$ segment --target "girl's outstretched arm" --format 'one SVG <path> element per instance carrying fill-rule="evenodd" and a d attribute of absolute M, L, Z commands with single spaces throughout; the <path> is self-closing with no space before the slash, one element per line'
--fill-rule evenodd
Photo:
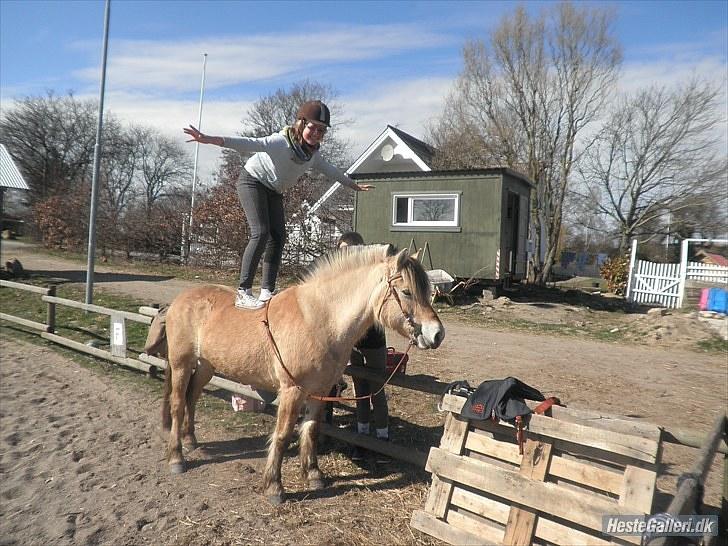
<path fill-rule="evenodd" d="M 202 144 L 213 144 L 219 146 L 223 146 L 224 142 L 223 137 L 205 135 L 196 128 L 191 125 L 187 128 L 183 128 L 184 133 L 192 138 L 186 142 L 198 142 Z"/>

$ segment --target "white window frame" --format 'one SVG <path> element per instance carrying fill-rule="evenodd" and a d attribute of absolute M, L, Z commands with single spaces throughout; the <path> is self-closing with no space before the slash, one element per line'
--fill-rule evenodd
<path fill-rule="evenodd" d="M 392 193 L 392 227 L 459 227 L 460 197 L 460 193 L 416 193 Z M 454 219 L 451 221 L 413 221 L 413 203 L 414 199 L 426 200 L 443 199 L 450 199 L 454 200 Z M 397 222 L 397 200 L 401 198 L 408 198 L 407 222 Z"/>

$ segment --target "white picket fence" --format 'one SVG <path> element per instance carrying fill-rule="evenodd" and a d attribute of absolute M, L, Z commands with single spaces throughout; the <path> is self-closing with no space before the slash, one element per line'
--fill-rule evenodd
<path fill-rule="evenodd" d="M 637 260 L 634 266 L 632 274 L 632 283 L 630 287 L 629 300 L 635 303 L 654 304 L 667 308 L 677 308 L 680 303 L 680 263 L 655 263 L 643 260 Z"/>
<path fill-rule="evenodd" d="M 690 280 L 721 284 L 728 284 L 728 267 L 711 264 L 705 264 L 697 262 L 687 262 L 686 275 L 686 279 Z"/>
<path fill-rule="evenodd" d="M 706 239 L 684 239 L 681 246 L 681 263 L 656 263 L 636 259 L 637 247 L 637 241 L 633 239 L 626 296 L 627 300 L 634 303 L 653 304 L 668 308 L 681 308 L 687 280 L 700 281 L 715 284 L 728 284 L 728 267 L 687 261 L 689 242 L 706 242 Z M 728 239 L 710 242 L 728 244 Z"/>

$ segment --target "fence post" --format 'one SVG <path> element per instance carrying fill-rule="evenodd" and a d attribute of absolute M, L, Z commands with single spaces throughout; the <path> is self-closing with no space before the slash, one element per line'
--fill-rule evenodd
<path fill-rule="evenodd" d="M 629 272 L 628 276 L 626 293 L 625 298 L 627 301 L 631 301 L 631 292 L 633 285 L 633 271 L 635 263 L 636 257 L 637 241 L 636 239 L 632 239 L 630 258 Z"/>
<path fill-rule="evenodd" d="M 55 333 L 56 315 L 56 304 L 54 303 L 48 302 L 47 313 L 47 320 L 46 333 Z M 49 285 L 47 289 L 47 295 L 52 297 L 56 297 L 56 285 Z"/>
<path fill-rule="evenodd" d="M 678 293 L 678 309 L 682 307 L 684 297 L 686 281 L 687 269 L 688 249 L 689 239 L 684 239 L 681 243 L 680 273 L 680 277 Z"/>

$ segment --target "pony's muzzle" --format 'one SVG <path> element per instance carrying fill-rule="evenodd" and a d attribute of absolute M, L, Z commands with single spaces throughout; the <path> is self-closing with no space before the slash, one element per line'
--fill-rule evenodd
<path fill-rule="evenodd" d="M 438 321 L 436 322 L 426 323 L 422 325 L 420 332 L 416 339 L 418 348 L 423 349 L 434 349 L 438 348 L 444 339 L 445 335 L 445 330 L 443 325 Z"/>

